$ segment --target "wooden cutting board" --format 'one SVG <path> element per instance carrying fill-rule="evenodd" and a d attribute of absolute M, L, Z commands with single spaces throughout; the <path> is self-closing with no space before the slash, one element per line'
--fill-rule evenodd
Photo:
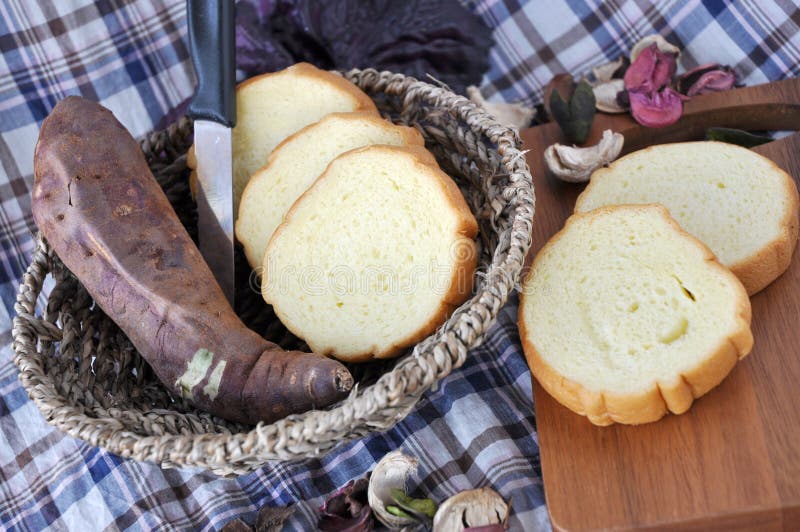
<path fill-rule="evenodd" d="M 754 349 L 718 387 L 696 401 L 688 413 L 645 425 L 597 427 L 560 405 L 534 381 L 534 397 L 546 499 L 553 526 L 558 530 L 630 529 L 709 530 L 800 530 L 800 250 L 796 251 L 788 272 L 752 298 Z M 655 143 L 699 139 L 707 126 L 800 130 L 800 80 L 793 80 L 698 97 L 686 103 L 684 119 L 673 127 L 657 130 L 640 128 L 627 116 L 598 115 L 591 137 L 595 140 L 608 123 L 626 135 L 626 152 Z M 535 184 L 536 204 L 532 254 L 562 227 L 584 185 L 565 184 L 545 174 L 542 156 L 544 147 L 555 142 L 564 142 L 557 125 L 551 123 L 521 132 Z M 800 133 L 756 148 L 800 181 Z"/>

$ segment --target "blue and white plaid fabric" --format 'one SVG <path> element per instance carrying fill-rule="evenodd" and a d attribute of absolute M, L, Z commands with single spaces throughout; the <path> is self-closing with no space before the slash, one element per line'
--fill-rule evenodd
<path fill-rule="evenodd" d="M 10 329 L 16 290 L 31 254 L 34 226 L 30 212 L 33 150 L 41 121 L 61 97 L 78 93 L 107 105 L 134 135 L 142 135 L 193 91 L 183 0 L 87 1 L 32 2 L 21 0 L 1 0 L 0 5 L 0 329 L 0 528 L 24 530 L 215 530 L 238 515 L 251 522 L 259 506 L 299 503 L 289 525 L 293 529 L 314 529 L 317 509 L 324 497 L 353 478 L 363 477 L 386 452 L 400 447 L 421 460 L 415 490 L 438 501 L 463 489 L 490 486 L 513 501 L 512 530 L 549 530 L 542 485 L 530 377 L 519 344 L 514 300 L 505 308 L 483 345 L 472 352 L 466 364 L 428 393 L 410 415 L 390 431 L 338 447 L 322 458 L 285 465 L 272 465 L 236 479 L 220 479 L 202 471 L 168 470 L 122 459 L 50 429 L 20 386 L 12 359 Z M 731 64 L 746 85 L 800 75 L 800 5 L 786 0 L 725 2 L 665 1 L 464 0 L 494 30 L 495 44 L 481 90 L 490 99 L 539 103 L 543 85 L 558 72 L 582 73 L 625 52 L 641 37 L 657 31 L 682 48 L 682 68 L 711 61 Z"/>

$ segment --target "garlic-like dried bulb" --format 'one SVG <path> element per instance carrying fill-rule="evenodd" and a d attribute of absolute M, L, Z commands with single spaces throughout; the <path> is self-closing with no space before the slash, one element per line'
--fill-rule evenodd
<path fill-rule="evenodd" d="M 395 530 L 407 527 L 415 527 L 420 524 L 415 520 L 394 515 L 386 511 L 386 506 L 395 504 L 391 495 L 391 488 L 397 488 L 406 491 L 406 482 L 409 476 L 417 470 L 418 462 L 415 458 L 405 455 L 400 451 L 394 451 L 385 455 L 378 463 L 371 474 L 368 489 L 368 503 L 377 519 L 390 529 Z"/>
<path fill-rule="evenodd" d="M 604 130 L 600 142 L 593 146 L 583 148 L 554 144 L 545 149 L 544 155 L 546 166 L 555 176 L 564 181 L 571 182 L 587 182 L 593 171 L 602 166 L 609 163 L 618 157 L 624 144 L 624 138 L 622 134 L 613 132 L 609 130 Z"/>
<path fill-rule="evenodd" d="M 460 532 L 465 528 L 465 524 L 469 527 L 479 527 L 497 524 L 505 524 L 511 508 L 498 493 L 489 488 L 462 491 L 449 498 L 438 508 L 433 521 L 433 532 Z"/>
<path fill-rule="evenodd" d="M 623 78 L 615 79 L 595 85 L 592 89 L 595 97 L 595 105 L 597 110 L 608 113 L 622 113 L 628 110 L 619 104 L 617 97 L 618 93 L 625 90 L 625 84 Z"/>

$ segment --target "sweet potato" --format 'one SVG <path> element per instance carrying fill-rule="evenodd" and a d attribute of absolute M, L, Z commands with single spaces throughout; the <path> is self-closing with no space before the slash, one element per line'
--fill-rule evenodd
<path fill-rule="evenodd" d="M 341 398 L 352 386 L 352 376 L 340 363 L 314 354 L 284 351 L 244 326 L 232 310 L 212 274 L 151 173 L 139 145 L 106 108 L 79 97 L 69 97 L 58 103 L 42 126 L 34 156 L 35 178 L 32 205 L 35 222 L 65 265 L 77 276 L 100 307 L 116 322 L 155 371 L 162 383 L 173 393 L 191 400 L 197 407 L 229 420 L 249 423 L 270 422 L 293 413 L 327 405 Z"/>

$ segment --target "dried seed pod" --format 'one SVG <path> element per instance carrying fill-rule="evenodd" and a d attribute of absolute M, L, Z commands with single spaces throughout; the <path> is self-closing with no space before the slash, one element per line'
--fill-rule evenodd
<path fill-rule="evenodd" d="M 625 84 L 623 79 L 614 79 L 609 81 L 598 84 L 593 87 L 593 91 L 595 98 L 595 105 L 597 110 L 608 113 L 622 113 L 627 111 L 627 107 L 621 106 L 617 95 L 622 91 L 625 91 Z"/>
<path fill-rule="evenodd" d="M 660 34 L 653 34 L 643 38 L 635 44 L 631 51 L 630 58 L 631 63 L 635 62 L 641 52 L 655 44 L 660 52 L 674 55 L 676 60 L 680 53 L 680 49 L 667 41 Z"/>
<path fill-rule="evenodd" d="M 624 138 L 622 134 L 613 132 L 609 130 L 604 130 L 600 142 L 593 146 L 582 148 L 554 144 L 545 149 L 544 156 L 548 170 L 561 180 L 575 183 L 588 181 L 592 173 L 598 168 L 609 163 L 618 157 L 624 143 Z"/>
<path fill-rule="evenodd" d="M 394 451 L 385 455 L 378 463 L 371 473 L 367 495 L 368 501 L 373 513 L 377 519 L 391 530 L 401 529 L 405 527 L 415 527 L 420 524 L 416 519 L 394 515 L 387 510 L 386 506 L 395 504 L 391 491 L 394 488 L 406 491 L 406 483 L 409 476 L 417 470 L 418 462 L 415 458 L 405 455 L 400 451 Z"/>
<path fill-rule="evenodd" d="M 469 86 L 467 89 L 467 95 L 472 102 L 480 106 L 500 123 L 513 128 L 521 129 L 528 126 L 536 115 L 536 110 L 519 103 L 512 103 L 490 102 L 485 100 L 479 88 L 474 86 Z"/>
<path fill-rule="evenodd" d="M 483 488 L 463 491 L 447 499 L 439 508 L 433 520 L 433 531 L 460 532 L 466 528 L 479 527 L 498 524 L 505 525 L 510 512 L 510 505 L 496 492 L 489 488 Z"/>
<path fill-rule="evenodd" d="M 614 79 L 619 79 L 623 77 L 627 69 L 630 64 L 630 60 L 625 56 L 620 56 L 617 60 L 601 65 L 592 68 L 592 72 L 597 82 L 602 83 L 610 81 Z"/>

